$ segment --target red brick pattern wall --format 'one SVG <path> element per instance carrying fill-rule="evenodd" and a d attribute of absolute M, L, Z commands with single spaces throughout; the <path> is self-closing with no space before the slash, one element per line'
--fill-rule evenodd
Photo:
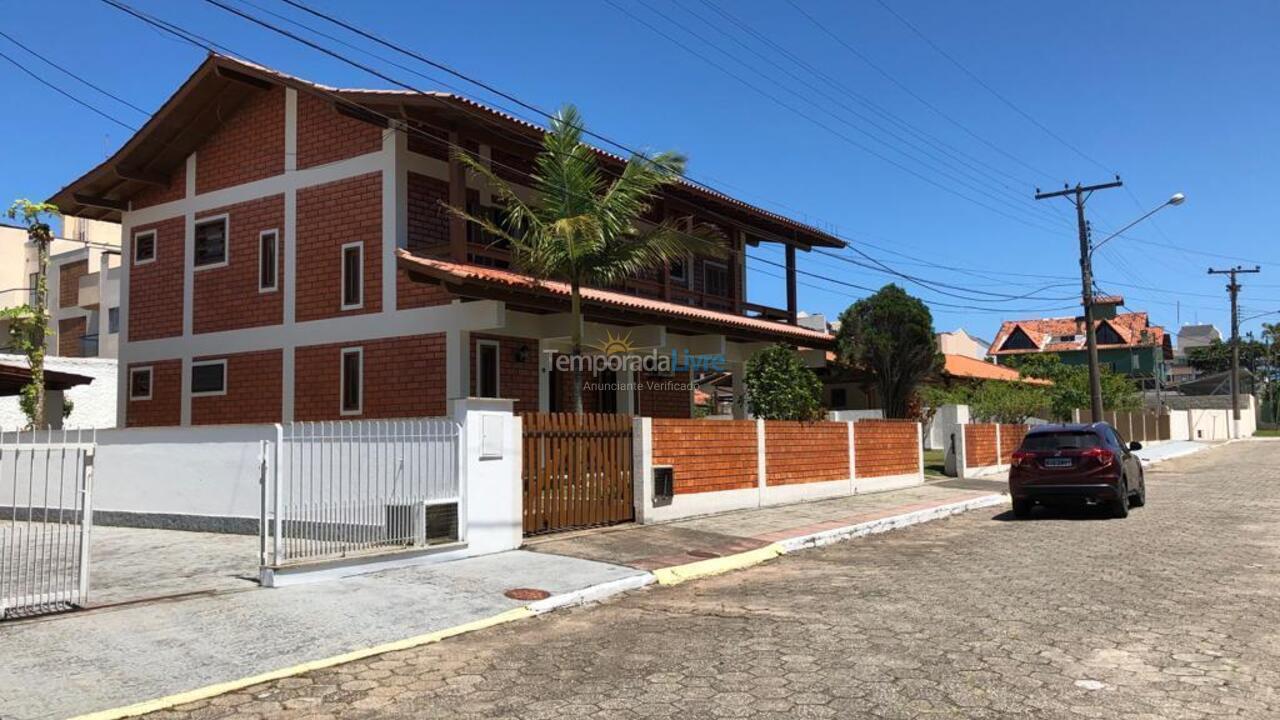
<path fill-rule="evenodd" d="M 913 474 L 920 472 L 920 457 L 921 447 L 917 423 L 908 421 L 883 421 L 865 420 L 854 423 L 855 451 L 855 476 L 861 478 Z"/>
<path fill-rule="evenodd" d="M 665 376 L 636 372 L 637 382 L 639 382 L 637 414 L 655 418 L 688 418 L 692 417 L 691 396 L 688 386 L 690 382 L 690 375 L 688 371 Z"/>
<path fill-rule="evenodd" d="M 848 426 L 843 422 L 815 422 L 765 421 L 766 455 L 766 482 L 769 486 L 849 479 Z"/>
<path fill-rule="evenodd" d="M 280 422 L 282 407 L 282 350 L 264 351 L 195 358 L 194 361 L 226 359 L 226 394 L 214 396 L 192 396 L 191 401 L 191 421 L 193 425 L 216 424 L 270 423 Z"/>
<path fill-rule="evenodd" d="M 472 334 L 469 359 L 471 371 L 470 392 L 472 396 L 478 395 L 478 374 L 476 370 L 477 342 L 481 340 L 498 340 L 499 372 L 499 397 L 516 400 L 514 412 L 539 412 L 539 348 L 537 339 L 492 335 Z M 521 347 L 525 348 L 526 359 L 522 362 L 517 361 L 516 356 Z"/>
<path fill-rule="evenodd" d="M 297 168 L 301 169 L 329 163 L 381 150 L 383 129 L 339 114 L 330 102 L 308 93 L 298 93 L 297 147 Z"/>
<path fill-rule="evenodd" d="M 77 307 L 78 301 L 79 279 L 89 274 L 87 259 L 63 264 L 59 268 L 59 307 L 64 308 Z"/>
<path fill-rule="evenodd" d="M 344 418 L 340 412 L 340 350 L 349 347 L 364 347 L 363 410 L 359 418 L 385 418 L 439 416 L 446 414 L 445 338 L 443 334 L 390 338 L 381 340 L 300 347 L 295 350 L 294 416 L 298 420 L 331 420 Z"/>
<path fill-rule="evenodd" d="M 154 362 L 130 364 L 129 368 L 149 366 L 153 368 L 152 377 L 151 400 L 129 400 L 129 374 L 126 372 L 126 384 L 119 389 L 126 399 L 126 427 L 175 426 L 181 423 L 182 360 L 164 360 Z"/>
<path fill-rule="evenodd" d="M 227 265 L 194 271 L 193 300 L 193 333 L 204 333 L 279 324 L 283 321 L 284 225 L 284 195 L 276 195 L 198 213 L 197 220 L 227 213 L 230 234 Z M 277 230 L 277 291 L 259 293 L 259 235 L 262 230 Z"/>
<path fill-rule="evenodd" d="M 441 203 L 447 202 L 449 190 L 448 183 L 428 176 L 409 172 L 407 184 L 407 247 L 410 252 L 422 254 L 433 246 L 438 246 L 449 242 L 449 215 Z"/>
<path fill-rule="evenodd" d="M 85 317 L 63 319 L 58 321 L 58 355 L 66 357 L 82 357 L 82 349 L 81 340 L 86 333 L 87 319 Z"/>
<path fill-rule="evenodd" d="M 1000 447 L 999 464 L 1006 464 L 1010 462 L 1012 453 L 1018 449 L 1029 428 L 1027 425 L 1017 424 L 1002 424 L 999 426 L 1000 432 Z"/>
<path fill-rule="evenodd" d="M 135 228 L 133 233 L 154 229 L 156 233 L 156 260 L 145 264 L 134 265 L 131 257 L 123 259 L 129 266 L 128 341 L 138 341 L 182 335 L 183 318 L 183 271 L 185 259 L 185 218 L 178 217 Z"/>
<path fill-rule="evenodd" d="M 131 208 L 135 210 L 185 198 L 186 188 L 186 162 L 184 158 L 179 163 L 177 167 L 170 172 L 168 186 L 145 185 L 130 198 Z"/>
<path fill-rule="evenodd" d="M 303 321 L 346 315 L 381 311 L 382 249 L 382 223 L 381 172 L 368 174 L 302 189 L 297 193 L 297 281 L 296 320 Z M 358 241 L 364 244 L 364 299 L 363 308 L 341 311 L 341 246 Z"/>
<path fill-rule="evenodd" d="M 445 289 L 443 285 L 433 281 L 416 281 L 410 278 L 409 273 L 403 269 L 396 269 L 397 309 L 408 309 L 447 304 L 455 297 Z"/>
<path fill-rule="evenodd" d="M 221 126 L 198 148 L 196 160 L 196 193 L 200 194 L 281 174 L 284 170 L 285 92 L 283 87 L 273 87 L 254 96 L 222 122 Z"/>
<path fill-rule="evenodd" d="M 964 427 L 965 439 L 965 462 L 967 467 L 984 467 L 998 464 L 998 449 L 996 445 L 996 426 L 992 424 L 969 424 Z"/>
<path fill-rule="evenodd" d="M 660 418 L 652 420 L 653 460 L 654 465 L 671 465 L 674 469 L 675 493 L 682 494 L 756 488 L 758 481 L 757 433 L 755 420 L 723 421 Z"/>

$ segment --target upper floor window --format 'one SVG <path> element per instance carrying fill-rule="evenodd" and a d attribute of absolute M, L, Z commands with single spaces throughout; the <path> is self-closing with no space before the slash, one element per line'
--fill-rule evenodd
<path fill-rule="evenodd" d="M 727 264 L 705 260 L 703 264 L 704 286 L 704 292 L 709 295 L 724 297 L 729 296 L 729 278 Z"/>
<path fill-rule="evenodd" d="M 200 361 L 191 363 L 191 396 L 220 395 L 226 394 L 226 359 L 222 360 Z"/>
<path fill-rule="evenodd" d="M 360 308 L 363 303 L 363 243 L 357 242 L 343 245 L 341 249 L 342 295 L 342 310 Z"/>
<path fill-rule="evenodd" d="M 688 261 L 684 258 L 670 260 L 668 273 L 672 282 L 679 284 L 687 284 L 688 278 Z"/>
<path fill-rule="evenodd" d="M 135 265 L 140 265 L 154 261 L 156 256 L 156 232 L 153 230 L 135 234 L 133 240 L 133 260 Z"/>
<path fill-rule="evenodd" d="M 141 367 L 131 368 L 129 372 L 129 400 L 147 400 L 151 399 L 152 391 L 152 367 Z"/>
<path fill-rule="evenodd" d="M 120 318 L 119 307 L 113 307 L 108 309 L 108 334 L 117 334 L 119 331 L 119 320 Z"/>
<path fill-rule="evenodd" d="M 278 234 L 276 230 L 269 230 L 260 233 L 259 246 L 259 290 L 263 292 L 278 290 Z"/>
<path fill-rule="evenodd" d="M 198 221 L 195 226 L 194 257 L 194 267 L 198 269 L 226 265 L 228 260 L 227 225 L 227 218 L 224 216 L 216 218 Z"/>

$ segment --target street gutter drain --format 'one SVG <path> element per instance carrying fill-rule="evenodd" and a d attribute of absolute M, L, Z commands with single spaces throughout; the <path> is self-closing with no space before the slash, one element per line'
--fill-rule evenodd
<path fill-rule="evenodd" d="M 506 591 L 504 594 L 507 598 L 520 601 L 533 601 L 546 599 L 552 594 L 547 591 L 533 588 L 515 588 Z"/>

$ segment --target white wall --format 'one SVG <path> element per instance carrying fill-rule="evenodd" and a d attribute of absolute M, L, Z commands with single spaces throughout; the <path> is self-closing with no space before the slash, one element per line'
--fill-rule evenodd
<path fill-rule="evenodd" d="M 951 436 L 958 432 L 958 426 L 970 422 L 970 411 L 967 405 L 952 405 L 939 406 L 925 431 L 925 448 L 933 450 L 947 450 Z"/>
<path fill-rule="evenodd" d="M 93 377 L 92 383 L 70 389 L 64 395 L 74 403 L 74 408 L 66 423 L 66 427 L 81 428 L 113 428 L 116 424 L 117 360 L 110 358 L 71 358 L 47 356 L 45 362 L 46 369 Z M 18 397 L 2 397 L 0 401 L 0 429 L 10 430 L 26 426 L 27 418 L 21 411 Z M 27 358 L 23 355 L 0 354 L 0 362 L 27 366 Z"/>

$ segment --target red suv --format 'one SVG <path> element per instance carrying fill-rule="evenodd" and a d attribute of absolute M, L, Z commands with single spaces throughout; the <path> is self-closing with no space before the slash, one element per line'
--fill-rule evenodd
<path fill-rule="evenodd" d="M 1141 460 L 1132 452 L 1142 448 L 1139 442 L 1126 444 L 1114 428 L 1105 423 L 1036 426 L 1030 430 L 1012 456 L 1009 484 L 1014 514 L 1019 518 L 1028 518 L 1035 504 L 1068 499 L 1083 500 L 1090 504 L 1107 504 L 1113 517 L 1126 518 L 1130 508 L 1145 505 L 1145 482 Z"/>

